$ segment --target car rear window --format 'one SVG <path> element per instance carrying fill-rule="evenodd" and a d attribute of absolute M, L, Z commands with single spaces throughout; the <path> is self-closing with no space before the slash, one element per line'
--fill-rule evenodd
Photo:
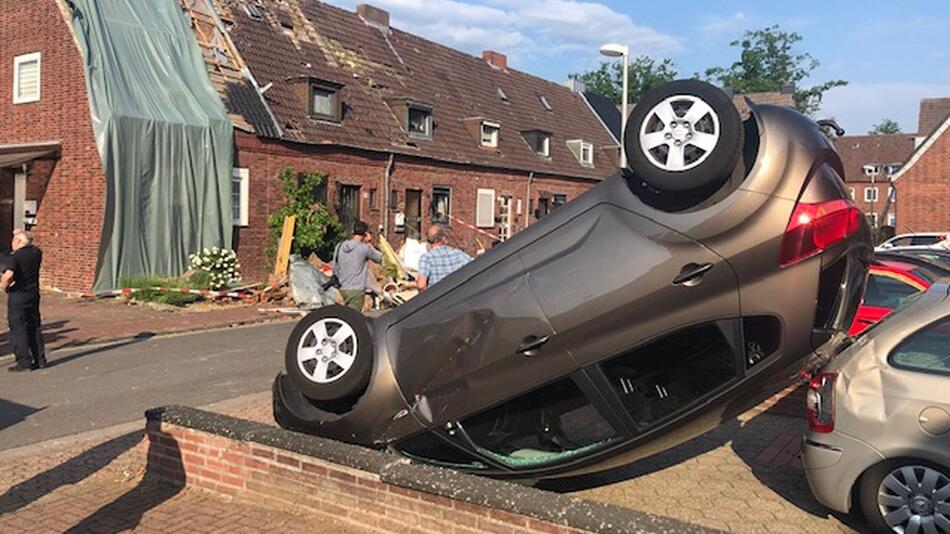
<path fill-rule="evenodd" d="M 868 278 L 863 304 L 869 306 L 888 308 L 899 308 L 906 298 L 919 292 L 917 288 L 900 280 L 887 276 L 871 273 Z"/>
<path fill-rule="evenodd" d="M 945 375 L 950 375 L 950 317 L 946 317 L 919 330 L 906 339 L 892 351 L 889 357 L 889 361 L 894 367 L 910 370 Z"/>

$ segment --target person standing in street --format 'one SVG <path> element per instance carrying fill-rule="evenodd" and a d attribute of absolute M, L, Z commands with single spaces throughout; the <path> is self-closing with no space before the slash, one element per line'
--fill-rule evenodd
<path fill-rule="evenodd" d="M 368 273 L 367 261 L 382 262 L 382 255 L 368 241 L 369 232 L 367 224 L 361 220 L 354 223 L 352 237 L 339 244 L 335 251 L 333 263 L 333 271 L 340 283 L 340 289 L 346 305 L 358 311 L 362 311 Z"/>
<path fill-rule="evenodd" d="M 15 230 L 11 242 L 13 252 L 7 260 L 0 282 L 0 286 L 8 295 L 8 306 L 7 310 L 11 341 L 17 364 L 7 369 L 12 372 L 41 369 L 47 366 L 44 343 L 41 331 L 39 277 L 42 260 L 42 251 L 34 246 L 31 234 L 23 230 Z"/>
<path fill-rule="evenodd" d="M 446 277 L 472 260 L 470 256 L 462 251 L 446 244 L 447 238 L 444 226 L 438 224 L 434 224 L 427 229 L 426 239 L 429 244 L 429 250 L 421 256 L 419 263 L 419 274 L 417 278 L 417 287 L 421 292 Z"/>

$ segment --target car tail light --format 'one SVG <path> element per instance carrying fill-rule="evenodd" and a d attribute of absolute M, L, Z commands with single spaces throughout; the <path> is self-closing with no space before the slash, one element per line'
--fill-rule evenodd
<path fill-rule="evenodd" d="M 806 396 L 807 415 L 809 427 L 812 431 L 820 433 L 829 433 L 834 430 L 835 420 L 835 396 L 834 389 L 837 373 L 820 373 L 810 379 Z"/>
<path fill-rule="evenodd" d="M 849 201 L 842 198 L 829 201 L 816 203 L 800 202 L 796 205 L 783 237 L 780 256 L 780 266 L 786 267 L 815 255 L 834 244 L 839 242 L 854 234 L 860 227 L 862 213 Z"/>

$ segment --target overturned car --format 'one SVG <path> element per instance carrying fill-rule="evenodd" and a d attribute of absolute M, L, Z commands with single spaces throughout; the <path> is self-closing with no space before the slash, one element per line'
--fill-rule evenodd
<path fill-rule="evenodd" d="M 374 319 L 339 306 L 321 308 L 306 316 L 295 328 L 286 347 L 286 372 L 277 377 L 273 386 L 275 419 L 284 427 L 376 448 L 388 448 L 417 460 L 502 478 L 548 478 L 606 469 L 668 448 L 703 432 L 788 383 L 788 379 L 816 362 L 845 335 L 861 299 L 872 248 L 868 226 L 844 189 L 840 159 L 814 122 L 790 109 L 761 105 L 743 122 L 728 95 L 703 82 L 684 79 L 648 92 L 632 113 L 624 141 L 630 166 L 481 256 L 404 305 Z"/>

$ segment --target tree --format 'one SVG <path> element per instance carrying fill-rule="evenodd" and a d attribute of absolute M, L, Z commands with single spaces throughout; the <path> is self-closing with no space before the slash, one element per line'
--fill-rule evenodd
<path fill-rule="evenodd" d="M 647 92 L 655 87 L 676 79 L 678 74 L 675 64 L 669 59 L 656 60 L 645 55 L 641 55 L 633 59 L 629 66 L 628 73 L 628 85 L 629 101 L 634 104 Z M 621 62 L 617 61 L 600 63 L 599 69 L 569 76 L 585 83 L 587 90 L 605 96 L 617 104 L 622 104 L 622 95 L 623 67 Z"/>
<path fill-rule="evenodd" d="M 272 242 L 267 251 L 272 256 L 276 255 L 277 242 L 279 241 L 285 216 L 296 215 L 296 222 L 292 244 L 292 252 L 306 258 L 311 253 L 315 253 L 322 258 L 327 259 L 331 257 L 336 244 L 346 237 L 344 228 L 322 203 L 316 201 L 319 188 L 328 178 L 325 174 L 306 173 L 298 176 L 291 167 L 285 167 L 279 175 L 286 203 L 268 217 L 268 225 L 271 230 Z"/>
<path fill-rule="evenodd" d="M 777 91 L 787 84 L 798 84 L 809 76 L 819 65 L 819 61 L 808 53 L 795 52 L 795 45 L 803 39 L 798 33 L 781 31 L 777 24 L 758 30 L 745 32 L 741 40 L 731 41 L 730 46 L 741 48 L 740 59 L 728 67 L 712 67 L 705 71 L 706 78 L 741 93 Z M 823 93 L 835 87 L 847 85 L 847 80 L 831 80 L 808 88 L 796 89 L 794 96 L 796 109 L 811 116 L 819 110 Z"/>
<path fill-rule="evenodd" d="M 900 134 L 902 131 L 899 125 L 896 121 L 887 118 L 883 118 L 880 123 L 874 125 L 868 133 L 871 135 L 883 135 Z"/>

